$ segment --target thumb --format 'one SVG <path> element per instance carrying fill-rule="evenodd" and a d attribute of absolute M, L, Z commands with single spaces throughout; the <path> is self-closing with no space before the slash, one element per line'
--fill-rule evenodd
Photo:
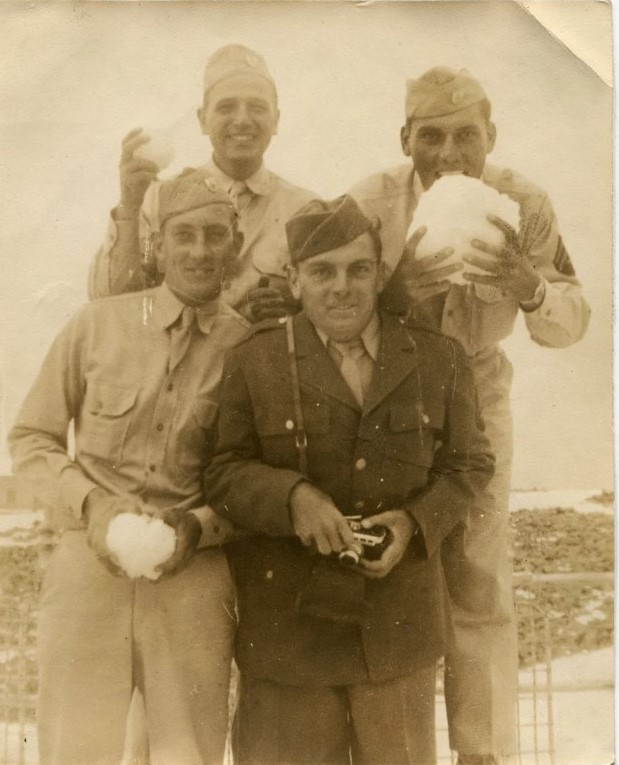
<path fill-rule="evenodd" d="M 414 256 L 417 247 L 420 241 L 427 232 L 427 226 L 422 226 L 415 230 L 412 235 L 407 241 L 405 247 L 405 254 L 410 257 Z"/>
<path fill-rule="evenodd" d="M 361 522 L 361 526 L 366 529 L 372 526 L 377 525 L 388 525 L 392 519 L 392 515 L 391 511 L 383 511 L 385 512 L 364 518 Z"/>

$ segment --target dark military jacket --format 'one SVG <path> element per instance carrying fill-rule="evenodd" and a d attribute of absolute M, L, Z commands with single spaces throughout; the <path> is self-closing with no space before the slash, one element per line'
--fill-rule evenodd
<path fill-rule="evenodd" d="M 294 400 L 285 325 L 275 322 L 258 327 L 229 354 L 224 369 L 221 394 L 218 448 L 205 477 L 206 495 L 217 512 L 256 534 L 236 544 L 230 552 L 237 585 L 240 623 L 237 638 L 237 663 L 247 675 L 289 684 L 343 684 L 385 680 L 404 675 L 436 660 L 443 652 L 445 625 L 440 549 L 443 539 L 466 518 L 467 509 L 492 475 L 493 461 L 477 414 L 476 395 L 468 365 L 459 344 L 433 331 L 407 326 L 403 319 L 381 315 L 381 338 L 376 368 L 362 411 L 308 318 L 302 312 L 293 320 L 303 416 L 307 433 L 307 479 L 329 495 L 344 514 L 368 516 L 397 507 L 411 512 L 420 528 L 399 564 L 383 579 L 362 581 L 370 608 L 361 625 L 343 625 L 298 614 L 296 607 L 299 592 L 307 582 L 317 557 L 295 538 L 287 505 L 290 492 L 300 479 Z"/>

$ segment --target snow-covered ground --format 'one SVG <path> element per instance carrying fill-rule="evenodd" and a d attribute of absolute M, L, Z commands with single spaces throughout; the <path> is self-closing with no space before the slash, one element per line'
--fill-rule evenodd
<path fill-rule="evenodd" d="M 602 493 L 601 489 L 581 490 L 558 490 L 549 490 L 513 491 L 510 496 L 509 505 L 510 512 L 522 509 L 543 509 L 560 507 L 565 508 L 571 508 L 583 513 L 594 512 L 601 512 L 613 515 L 614 507 L 612 502 L 604 503 L 592 500 L 593 497 L 599 497 Z"/>

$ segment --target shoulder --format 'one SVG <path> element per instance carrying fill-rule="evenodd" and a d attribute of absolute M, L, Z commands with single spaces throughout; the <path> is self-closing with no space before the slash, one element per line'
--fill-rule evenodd
<path fill-rule="evenodd" d="M 320 195 L 312 191 L 291 183 L 275 173 L 269 170 L 269 175 L 271 191 L 273 196 L 282 196 L 290 201 L 293 205 L 297 203 L 300 206 L 313 199 L 319 198 Z"/>
<path fill-rule="evenodd" d="M 275 344 L 278 344 L 285 340 L 286 317 L 278 318 L 266 319 L 250 326 L 246 328 L 243 334 L 234 345 L 235 349 L 242 353 L 253 351 L 259 351 Z"/>
<path fill-rule="evenodd" d="M 391 196 L 396 196 L 402 193 L 409 187 L 413 170 L 411 162 L 393 167 L 372 175 L 354 185 L 350 190 L 350 194 L 360 203 L 377 199 L 381 199 Z"/>
<path fill-rule="evenodd" d="M 523 175 L 509 168 L 501 168 L 488 163 L 484 169 L 483 178 L 484 182 L 491 186 L 501 193 L 505 194 L 520 202 L 530 199 L 534 199 L 542 201 L 548 198 L 546 192 Z"/>
<path fill-rule="evenodd" d="M 435 362 L 448 363 L 451 367 L 454 362 L 465 359 L 464 351 L 459 341 L 446 335 L 439 329 L 417 318 L 403 317 L 391 317 L 390 321 L 395 319 L 403 327 L 423 359 Z"/>

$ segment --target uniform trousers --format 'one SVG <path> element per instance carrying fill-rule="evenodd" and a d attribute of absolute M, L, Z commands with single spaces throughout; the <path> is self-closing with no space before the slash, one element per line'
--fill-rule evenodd
<path fill-rule="evenodd" d="M 381 683 L 365 683 L 343 686 L 293 686 L 251 678 L 241 673 L 238 702 L 233 729 L 233 748 L 235 765 L 351 765 L 427 765 L 436 763 L 435 729 L 435 690 L 436 666 L 432 665 L 418 670 L 413 674 Z"/>
<path fill-rule="evenodd" d="M 461 753 L 474 754 L 513 754 L 516 750 L 518 674 L 518 655 L 512 584 L 512 564 L 508 548 L 508 504 L 511 485 L 512 448 L 512 419 L 509 395 L 513 368 L 502 352 L 495 351 L 487 357 L 473 362 L 481 412 L 485 425 L 485 431 L 496 457 L 495 475 L 469 514 L 467 527 L 458 529 L 443 545 L 443 560 L 450 601 L 453 624 L 446 655 L 445 691 L 451 749 Z"/>
<path fill-rule="evenodd" d="M 235 626 L 233 585 L 226 557 L 220 549 L 210 548 L 196 554 L 185 569 L 160 581 L 134 580 L 111 574 L 88 547 L 84 531 L 65 532 L 50 559 L 44 580 L 39 620 L 39 744 L 41 765 L 115 765 L 121 761 L 128 713 L 134 687 L 140 687 L 143 694 L 150 752 L 150 765 L 219 765 L 223 757 L 228 725 L 228 689 Z"/>

